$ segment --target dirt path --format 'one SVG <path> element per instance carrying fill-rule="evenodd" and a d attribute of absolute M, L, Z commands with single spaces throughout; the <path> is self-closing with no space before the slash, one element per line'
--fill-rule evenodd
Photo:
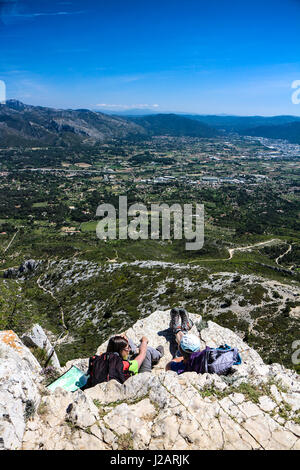
<path fill-rule="evenodd" d="M 287 288 L 292 289 L 293 296 L 300 295 L 300 289 L 296 286 L 288 286 L 278 281 L 271 280 L 267 280 L 263 282 L 263 286 L 268 290 L 268 296 L 270 296 L 271 298 L 270 291 L 277 291 L 280 289 L 281 298 L 277 299 L 277 311 L 278 311 L 286 306 L 286 302 L 292 298 L 286 291 Z M 264 318 L 268 318 L 268 314 L 255 318 L 249 326 L 248 333 L 252 334 L 258 322 L 259 321 Z"/>
<path fill-rule="evenodd" d="M 11 268 L 11 266 L 4 268 L 0 269 L 0 272 L 7 271 L 9 269 L 15 269 L 19 268 L 20 265 L 15 265 L 17 266 L 12 266 Z"/>
<path fill-rule="evenodd" d="M 292 247 L 292 245 L 290 244 L 287 250 L 282 254 L 278 257 L 277 257 L 275 261 L 277 265 L 278 264 L 280 266 L 281 266 L 279 262 L 280 259 L 282 258 L 291 251 Z"/>
<path fill-rule="evenodd" d="M 229 258 L 213 259 L 214 258 L 206 259 L 200 259 L 190 262 L 192 263 L 206 261 L 227 261 L 231 260 L 236 250 L 237 251 L 245 251 L 251 249 L 255 247 L 267 245 L 276 242 L 281 242 L 281 240 L 279 239 L 272 239 L 267 241 L 266 241 L 247 246 L 242 246 L 234 248 L 228 249 L 229 254 Z"/>
<path fill-rule="evenodd" d="M 16 233 L 15 233 L 7 246 L 4 250 L 3 253 L 5 253 L 9 248 L 13 242 L 16 236 L 19 232 L 19 228 Z"/>
<path fill-rule="evenodd" d="M 251 248 L 259 246 L 267 245 L 274 242 L 279 241 L 281 241 L 278 239 L 271 239 L 271 240 L 263 242 L 261 242 L 251 245 L 244 247 L 239 247 L 227 250 L 229 251 L 229 256 L 228 260 L 232 259 L 233 255 L 235 251 L 244 251 Z"/>
<path fill-rule="evenodd" d="M 44 291 L 46 293 L 50 295 L 57 304 L 59 308 L 61 316 L 61 320 L 63 328 L 66 330 L 66 333 L 62 338 L 60 334 L 60 336 L 55 343 L 54 347 L 55 346 L 64 342 L 67 338 L 69 334 L 68 328 L 67 327 L 65 323 L 64 314 L 63 308 L 61 307 L 60 303 L 51 291 L 47 289 L 43 286 L 41 285 L 40 281 L 42 274 L 41 275 L 37 280 L 37 283 L 38 287 Z M 48 265 L 47 270 L 49 266 L 49 261 L 48 263 Z"/>

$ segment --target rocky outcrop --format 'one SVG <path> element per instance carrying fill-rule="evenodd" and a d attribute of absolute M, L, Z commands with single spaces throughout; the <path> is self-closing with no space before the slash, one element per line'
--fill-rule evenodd
<path fill-rule="evenodd" d="M 137 260 L 129 262 L 123 262 L 117 258 L 108 260 L 104 264 L 75 258 L 71 259 L 50 260 L 48 264 L 40 260 L 38 285 L 46 295 L 52 295 L 60 305 L 64 305 L 64 313 L 68 318 L 69 333 L 75 335 L 92 322 L 98 335 L 99 343 L 103 341 L 103 325 L 108 335 L 113 334 L 115 330 L 122 331 L 129 327 L 128 310 L 134 309 L 138 318 L 144 317 L 157 310 L 167 310 L 180 300 L 181 306 L 193 312 L 201 312 L 206 319 L 214 321 L 237 332 L 246 342 L 249 337 L 253 346 L 266 362 L 277 362 L 276 351 L 280 349 L 282 353 L 280 362 L 287 367 L 291 367 L 290 345 L 298 339 L 297 335 L 298 329 L 297 318 L 288 314 L 291 308 L 300 305 L 300 290 L 297 283 L 268 279 L 258 275 L 227 271 L 215 272 L 207 262 L 207 267 L 191 263 L 176 263 L 153 260 Z M 123 299 L 122 305 L 113 301 L 116 295 Z M 120 285 L 120 276 L 128 281 Z M 69 294 L 76 288 L 77 295 Z M 104 285 L 99 291 L 98 285 Z M 66 296 L 70 300 L 65 303 Z"/>
<path fill-rule="evenodd" d="M 39 364 L 28 348 L 24 346 L 18 336 L 12 331 L 1 331 L 0 334 L 0 448 L 9 449 L 20 449 L 27 420 L 35 413 L 40 401 L 40 395 L 38 387 L 40 380 L 40 374 L 41 368 Z"/>
<path fill-rule="evenodd" d="M 8 268 L 8 269 L 4 271 L 3 277 L 6 279 L 19 277 L 32 273 L 36 270 L 38 264 L 35 260 L 31 259 L 25 261 L 18 267 L 20 268 Z"/>
<path fill-rule="evenodd" d="M 190 315 L 195 323 L 193 330 L 199 335 L 203 346 L 217 346 L 223 342 L 239 348 L 243 361 L 230 376 L 220 376 L 207 374 L 185 373 L 179 376 L 170 371 L 165 372 L 165 366 L 176 349 L 169 327 L 169 311 L 158 311 L 138 322 L 125 333 L 138 343 L 142 335 L 146 335 L 153 347 L 163 344 L 165 355 L 151 373 L 143 373 L 130 378 L 122 385 L 115 381 L 100 384 L 88 390 L 71 393 L 58 389 L 51 393 L 43 389 L 38 411 L 27 423 L 22 445 L 23 449 L 178 449 L 300 449 L 299 404 L 300 384 L 298 375 L 278 364 L 266 365 L 259 355 L 230 330 L 222 327 L 213 322 L 203 323 L 200 315 Z M 66 369 L 75 364 L 82 368 L 87 367 L 87 358 L 68 362 Z M 106 344 L 99 346 L 98 352 L 105 350 Z"/>
<path fill-rule="evenodd" d="M 35 323 L 32 328 L 21 337 L 22 341 L 26 346 L 30 347 L 43 349 L 46 353 L 48 359 L 50 356 L 49 364 L 56 368 L 60 369 L 60 364 L 56 353 L 46 334 L 41 326 Z"/>

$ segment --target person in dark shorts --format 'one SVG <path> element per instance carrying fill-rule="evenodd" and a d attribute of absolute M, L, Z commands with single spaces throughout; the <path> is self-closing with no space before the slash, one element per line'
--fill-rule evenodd
<path fill-rule="evenodd" d="M 200 351 L 201 344 L 199 337 L 189 332 L 193 325 L 192 320 L 188 316 L 188 314 L 185 309 L 181 308 L 172 308 L 171 313 L 170 328 L 171 328 L 175 336 L 176 341 L 178 345 L 178 350 L 177 354 L 173 360 L 169 362 L 166 366 L 166 370 L 171 370 L 179 374 L 185 372 L 186 365 L 192 353 Z"/>

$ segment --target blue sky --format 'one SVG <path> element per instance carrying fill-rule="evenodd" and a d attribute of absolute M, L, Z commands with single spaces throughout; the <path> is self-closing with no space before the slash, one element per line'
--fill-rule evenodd
<path fill-rule="evenodd" d="M 0 80 L 5 80 L 8 98 L 15 98 L 30 104 L 63 108 L 79 108 L 124 110 L 149 108 L 158 111 L 173 111 L 206 114 L 272 115 L 281 114 L 300 115 L 300 106 L 292 103 L 292 82 L 300 79 L 300 0 L 179 0 L 112 0 L 108 1 L 98 0 L 51 0 L 0 0 Z"/>

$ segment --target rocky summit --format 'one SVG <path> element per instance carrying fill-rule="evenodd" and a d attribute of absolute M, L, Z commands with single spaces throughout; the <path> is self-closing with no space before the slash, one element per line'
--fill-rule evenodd
<path fill-rule="evenodd" d="M 72 449 L 141 450 L 182 449 L 186 450 L 207 449 L 300 449 L 300 426 L 299 413 L 300 383 L 298 374 L 278 364 L 266 365 L 257 352 L 248 346 L 238 335 L 214 322 L 203 323 L 201 316 L 191 314 L 194 332 L 200 336 L 202 346 L 216 347 L 225 343 L 238 348 L 242 358 L 242 364 L 234 367 L 233 373 L 226 376 L 207 374 L 185 373 L 181 375 L 165 370 L 166 363 L 171 359 L 176 347 L 169 327 L 170 311 L 156 311 L 148 317 L 138 321 L 124 333 L 138 344 L 143 334 L 148 336 L 150 346 L 164 345 L 165 355 L 150 373 L 144 373 L 131 377 L 122 385 L 115 381 L 100 384 L 84 392 L 80 390 L 73 393 L 58 389 L 51 393 L 46 389 L 43 371 L 33 354 L 12 331 L 0 332 L 0 446 L 4 449 Z M 60 374 L 74 364 L 86 371 L 88 358 L 70 361 L 64 369 L 59 369 Z M 98 348 L 98 353 L 105 350 L 106 342 Z"/>

